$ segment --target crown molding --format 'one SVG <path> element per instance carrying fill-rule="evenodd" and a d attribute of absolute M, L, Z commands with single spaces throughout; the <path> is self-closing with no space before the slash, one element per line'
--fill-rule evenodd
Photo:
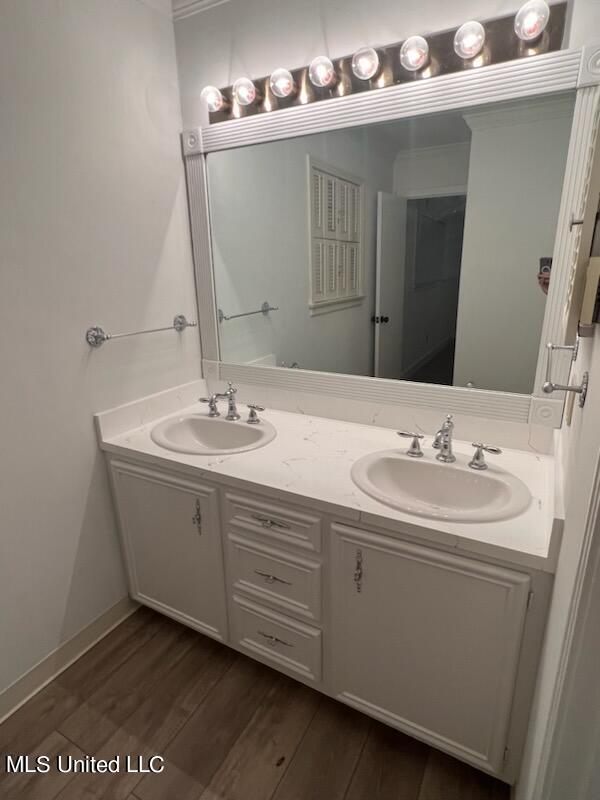
<path fill-rule="evenodd" d="M 179 20 L 191 16 L 229 2 L 229 0 L 172 0 L 173 12 L 173 20 Z"/>

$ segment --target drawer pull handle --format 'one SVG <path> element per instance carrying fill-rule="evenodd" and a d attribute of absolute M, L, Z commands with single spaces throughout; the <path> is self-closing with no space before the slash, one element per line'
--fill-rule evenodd
<path fill-rule="evenodd" d="M 262 632 L 263 631 L 258 631 L 259 635 L 266 639 L 271 646 L 274 647 L 278 644 L 281 644 L 287 647 L 294 647 L 293 644 L 279 638 L 275 636 Z"/>
<path fill-rule="evenodd" d="M 196 507 L 195 505 L 196 512 L 192 518 L 192 522 L 197 528 L 198 534 L 202 536 L 202 521 L 200 501 L 199 499 L 196 499 Z"/>
<path fill-rule="evenodd" d="M 270 528 L 274 527 L 284 529 L 290 529 L 291 526 L 285 523 L 280 522 L 259 514 L 253 514 L 251 517 L 261 523 L 264 528 Z"/>
<path fill-rule="evenodd" d="M 290 582 L 285 580 L 271 574 L 258 570 L 254 570 L 255 574 L 256 574 L 264 578 L 267 583 L 271 584 L 277 582 L 290 586 L 293 584 Z"/>
<path fill-rule="evenodd" d="M 363 573 L 363 557 L 361 549 L 357 549 L 356 554 L 356 561 L 354 575 L 354 580 L 356 588 L 356 593 L 361 593 L 362 589 Z"/>

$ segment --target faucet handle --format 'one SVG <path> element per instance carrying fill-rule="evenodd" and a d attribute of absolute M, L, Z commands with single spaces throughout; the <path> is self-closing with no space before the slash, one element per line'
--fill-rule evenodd
<path fill-rule="evenodd" d="M 502 453 L 502 450 L 496 446 L 486 445 L 482 443 L 472 443 L 472 446 L 476 449 L 472 459 L 467 465 L 473 469 L 480 470 L 484 470 L 488 468 L 484 454 L 486 452 L 491 454 L 498 455 Z"/>
<path fill-rule="evenodd" d="M 247 422 L 250 424 L 257 424 L 261 421 L 258 416 L 257 412 L 261 412 L 265 411 L 265 408 L 259 405 L 255 404 L 247 404 L 247 407 L 250 411 Z"/>
<path fill-rule="evenodd" d="M 411 438 L 412 440 L 410 447 L 406 452 L 406 455 L 417 458 L 424 456 L 420 446 L 420 440 L 424 438 L 424 435 L 416 432 L 398 431 L 397 435 L 404 438 Z"/>
<path fill-rule="evenodd" d="M 212 394 L 209 398 L 202 397 L 198 399 L 199 402 L 209 404 L 209 417 L 216 417 L 220 416 L 217 406 L 217 395 Z"/>

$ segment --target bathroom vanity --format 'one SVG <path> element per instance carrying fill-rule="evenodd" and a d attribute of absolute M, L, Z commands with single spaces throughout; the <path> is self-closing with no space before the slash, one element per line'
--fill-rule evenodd
<path fill-rule="evenodd" d="M 96 416 L 100 441 L 108 460 L 132 597 L 308 685 L 509 782 L 517 776 L 562 525 L 555 510 L 553 458 L 546 456 L 507 450 L 490 465 L 490 476 L 507 473 L 526 486 L 531 498 L 525 510 L 511 518 L 484 522 L 456 522 L 404 513 L 362 492 L 351 478 L 352 465 L 368 454 L 390 450 L 411 469 L 430 463 L 454 476 L 472 455 L 471 443 L 455 442 L 456 464 L 436 462 L 429 436 L 425 441 L 421 460 L 404 456 L 408 443 L 391 430 L 269 409 L 259 425 L 249 426 L 244 415 L 239 421 L 212 420 L 194 399 L 206 392 L 203 381 Z M 201 455 L 167 449 L 152 439 L 169 424 L 199 415 L 218 432 L 223 425 L 245 437 L 247 429 L 268 425 L 267 443 L 253 450 L 229 454 Z M 469 470 L 476 496 L 478 474 Z M 232 448 L 234 432 L 225 445 Z"/>

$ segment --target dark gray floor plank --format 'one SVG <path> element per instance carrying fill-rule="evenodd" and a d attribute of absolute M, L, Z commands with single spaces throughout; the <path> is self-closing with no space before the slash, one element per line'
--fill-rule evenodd
<path fill-rule="evenodd" d="M 93 648 L 75 662 L 56 679 L 62 687 L 82 696 L 88 696 L 140 648 L 155 635 L 162 625 L 164 617 L 150 609 L 142 606 L 122 623 L 114 629 Z"/>
<path fill-rule="evenodd" d="M 431 748 L 418 800 L 509 800 L 510 790 L 507 785 L 449 756 L 435 750 Z"/>
<path fill-rule="evenodd" d="M 418 800 L 430 749 L 429 747 L 382 724 L 373 722 L 367 740 L 347 793 L 345 800 Z"/>
<path fill-rule="evenodd" d="M 190 648 L 198 633 L 163 616 L 159 629 L 152 638 L 139 648 L 88 697 L 80 703 L 75 711 L 57 727 L 60 732 L 84 751 L 90 754 L 97 752 L 102 746 L 136 710 L 150 694 L 154 686 Z"/>
<path fill-rule="evenodd" d="M 95 755 L 99 758 L 111 758 L 118 754 L 123 762 L 128 755 L 142 756 L 146 759 L 162 753 L 172 739 L 208 695 L 235 659 L 233 651 L 199 634 L 191 648 L 155 686 L 152 693 L 109 739 Z M 103 775 L 76 775 L 60 794 L 58 800 L 101 800 L 125 800 L 138 784 L 143 776 L 133 773 L 122 772 L 117 774 Z"/>
<path fill-rule="evenodd" d="M 335 701 L 324 698 L 274 795 L 275 800 L 342 800 L 349 784 L 365 743 L 370 723 L 367 717 Z"/>
<path fill-rule="evenodd" d="M 274 673 L 267 668 L 239 655 L 235 662 L 216 685 L 208 698 L 198 709 L 174 739 L 165 751 L 166 765 L 162 775 L 145 777 L 134 792 L 141 800 L 164 800 L 171 797 L 180 800 L 197 800 L 204 790 L 263 700 L 274 679 Z"/>
<path fill-rule="evenodd" d="M 200 800 L 269 800 L 286 770 L 321 701 L 321 695 L 305 686 L 283 676 L 274 675 L 273 684 L 246 728 L 234 745 L 202 795 Z"/>
<path fill-rule="evenodd" d="M 71 779 L 70 774 L 60 772 L 56 767 L 56 760 L 60 755 L 63 759 L 63 769 L 67 766 L 65 762 L 69 756 L 80 759 L 85 756 L 82 752 L 55 730 L 30 751 L 30 760 L 32 764 L 38 755 L 49 756 L 51 770 L 47 773 L 11 774 L 4 772 L 0 775 L 0 797 L 9 800 L 54 800 L 62 789 Z"/>

